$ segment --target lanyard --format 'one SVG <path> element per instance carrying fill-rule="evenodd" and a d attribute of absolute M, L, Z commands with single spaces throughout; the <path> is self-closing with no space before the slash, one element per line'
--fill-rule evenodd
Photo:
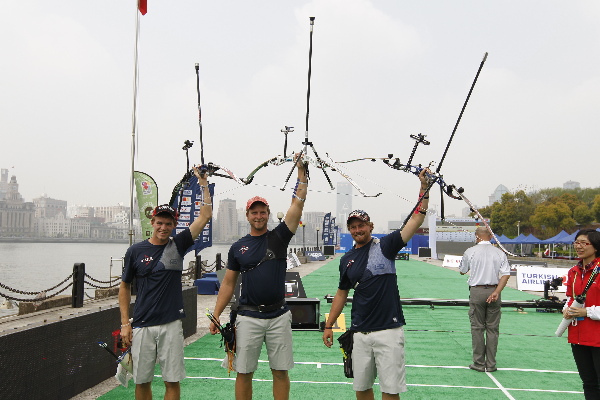
<path fill-rule="evenodd" d="M 579 296 L 585 296 L 588 290 L 593 282 L 595 278 L 598 273 L 598 269 L 600 268 L 600 259 L 599 262 L 598 260 L 593 268 L 587 283 L 583 291 Z M 576 296 L 575 291 L 575 286 L 577 275 L 577 271 L 575 271 L 572 287 L 573 298 L 577 297 Z M 582 280 L 583 280 L 585 273 L 585 269 L 582 273 Z"/>

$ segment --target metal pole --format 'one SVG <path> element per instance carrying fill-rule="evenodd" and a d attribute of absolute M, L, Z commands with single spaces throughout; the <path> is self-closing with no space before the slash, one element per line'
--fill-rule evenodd
<path fill-rule="evenodd" d="M 195 271 L 194 280 L 200 279 L 202 274 L 201 271 L 202 271 L 201 262 L 201 254 L 200 256 L 199 254 L 194 257 L 196 258 Z"/>
<path fill-rule="evenodd" d="M 303 255 L 306 256 L 306 252 L 305 235 L 305 226 L 307 225 L 303 224 L 302 226 L 303 230 Z"/>
<path fill-rule="evenodd" d="M 317 236 L 316 240 L 317 244 L 317 250 L 319 250 L 319 229 L 315 230 L 317 231 Z"/>
<path fill-rule="evenodd" d="M 72 308 L 79 308 L 83 307 L 84 288 L 85 263 L 75 263 L 73 269 L 73 277 L 72 300 Z"/>

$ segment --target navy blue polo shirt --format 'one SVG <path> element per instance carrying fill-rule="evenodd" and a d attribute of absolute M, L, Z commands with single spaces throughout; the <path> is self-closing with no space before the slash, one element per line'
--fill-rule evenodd
<path fill-rule="evenodd" d="M 344 290 L 354 289 L 351 314 L 351 330 L 363 332 L 370 332 L 403 326 L 405 322 L 400 301 L 395 264 L 395 256 L 405 245 L 399 231 L 395 231 L 379 239 L 379 243 L 372 240 L 367 244 L 359 248 L 353 248 L 340 259 L 340 276 L 339 289 Z"/>
<path fill-rule="evenodd" d="M 285 298 L 285 279 L 287 267 L 287 246 L 294 235 L 283 221 L 274 229 L 259 236 L 246 235 L 231 246 L 228 255 L 228 263 L 227 268 L 241 273 L 241 291 L 239 304 L 255 306 L 276 304 Z M 287 305 L 282 308 L 271 312 L 239 311 L 240 315 L 266 319 L 274 318 L 283 314 L 288 310 Z M 267 248 L 273 252 L 274 258 L 262 261 L 267 253 Z"/>
<path fill-rule="evenodd" d="M 135 276 L 137 286 L 137 291 L 132 326 L 137 327 L 145 327 L 165 324 L 185 317 L 183 302 L 181 278 L 183 269 L 183 258 L 187 249 L 194 243 L 189 229 L 186 229 L 174 237 L 170 237 L 168 243 L 164 245 L 154 245 L 147 240 L 133 245 L 126 252 L 124 270 L 122 276 L 122 281 L 130 284 Z"/>

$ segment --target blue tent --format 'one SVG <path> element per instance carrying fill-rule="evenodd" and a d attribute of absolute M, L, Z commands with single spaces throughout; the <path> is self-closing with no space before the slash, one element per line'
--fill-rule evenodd
<path fill-rule="evenodd" d="M 562 238 L 570 235 L 565 231 L 563 229 L 562 231 L 553 237 L 542 241 L 543 244 L 548 244 L 567 243 L 563 241 L 562 242 Z M 572 241 L 568 243 L 570 243 L 573 241 L 571 240 Z"/>
<path fill-rule="evenodd" d="M 562 242 L 560 243 L 571 244 L 574 242 L 579 230 L 577 230 L 577 231 L 570 235 L 564 236 L 566 237 L 561 238 Z"/>
<path fill-rule="evenodd" d="M 499 236 L 497 236 L 499 241 L 504 244 L 505 243 L 512 243 L 512 239 L 509 238 L 503 234 Z M 491 243 L 496 243 L 496 241 L 493 237 L 491 240 Z"/>
<path fill-rule="evenodd" d="M 537 238 L 532 234 L 529 235 L 528 234 L 522 243 L 525 244 L 539 244 L 543 242 L 543 241 Z"/>
<path fill-rule="evenodd" d="M 518 244 L 528 243 L 524 240 L 526 240 L 526 236 L 522 233 L 520 235 L 515 238 L 511 240 L 511 243 Z"/>

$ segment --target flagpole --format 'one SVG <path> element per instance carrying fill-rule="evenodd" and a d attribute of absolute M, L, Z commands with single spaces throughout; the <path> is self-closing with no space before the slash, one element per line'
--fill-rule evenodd
<path fill-rule="evenodd" d="M 131 154 L 131 165 L 130 188 L 130 202 L 129 225 L 129 246 L 133 244 L 134 233 L 133 224 L 134 196 L 135 190 L 135 180 L 134 176 L 136 147 L 135 143 L 137 126 L 137 108 L 138 86 L 138 45 L 140 28 L 139 24 L 140 20 L 139 5 L 139 0 L 136 0 L 135 16 L 136 14 L 135 31 L 134 64 L 133 100 L 132 121 L 132 131 Z"/>

